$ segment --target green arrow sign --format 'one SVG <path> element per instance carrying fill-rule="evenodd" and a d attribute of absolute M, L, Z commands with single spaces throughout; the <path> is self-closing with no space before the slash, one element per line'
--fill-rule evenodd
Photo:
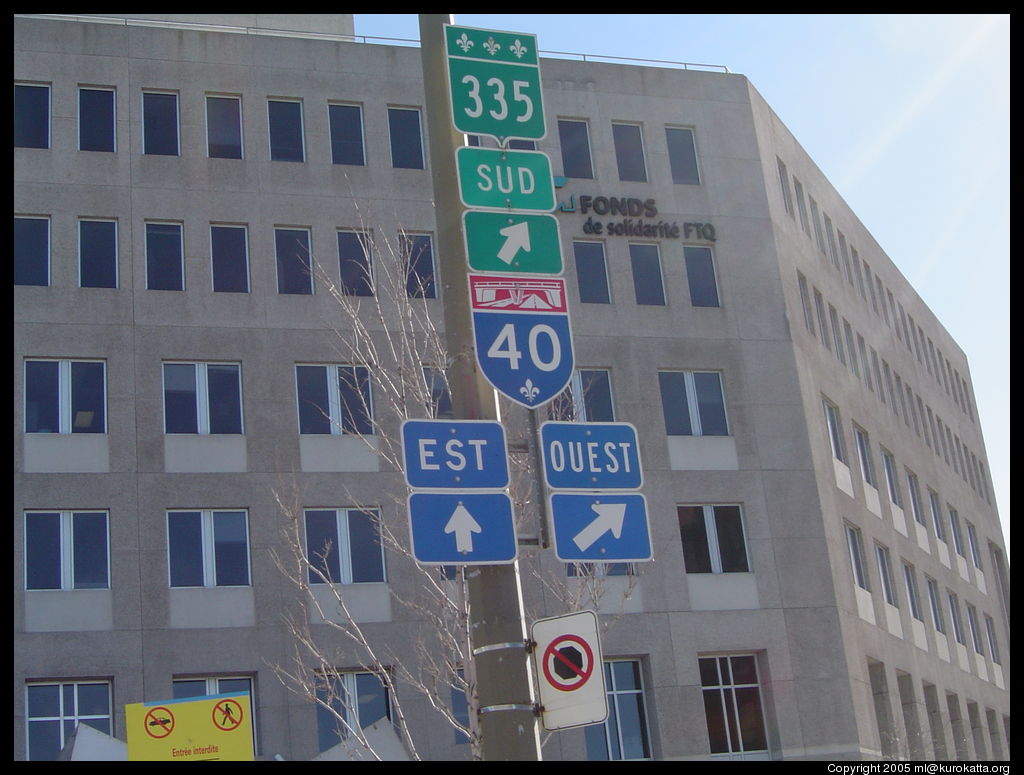
<path fill-rule="evenodd" d="M 467 207 L 473 208 L 551 212 L 556 204 L 550 161 L 545 153 L 533 151 L 494 149 L 463 146 L 456 149 L 456 161 L 461 201 Z"/>
<path fill-rule="evenodd" d="M 496 31 L 446 25 L 445 29 L 451 99 L 454 126 L 461 132 L 492 136 L 503 142 L 505 138 L 542 139 L 546 132 L 542 101 L 542 96 L 536 36 L 532 34 Z"/>
<path fill-rule="evenodd" d="M 471 269 L 484 272 L 526 273 L 559 275 L 564 271 L 557 220 L 553 215 L 472 211 L 465 211 L 463 216 L 467 258 Z"/>

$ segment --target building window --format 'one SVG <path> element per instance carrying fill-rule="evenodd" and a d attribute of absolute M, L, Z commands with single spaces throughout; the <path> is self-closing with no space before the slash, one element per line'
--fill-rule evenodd
<path fill-rule="evenodd" d="M 417 169 L 424 169 L 425 165 L 420 118 L 420 110 L 413 108 L 388 108 L 388 114 L 392 161 L 394 168 Z"/>
<path fill-rule="evenodd" d="M 116 288 L 118 283 L 117 261 L 118 257 L 117 244 L 117 222 L 112 220 L 94 220 L 80 219 L 79 224 L 78 252 L 79 256 L 79 286 L 85 288 Z"/>
<path fill-rule="evenodd" d="M 952 506 L 948 507 L 950 522 L 950 531 L 952 535 L 955 550 L 958 555 L 966 558 L 966 552 L 964 546 L 960 524 L 960 519 L 958 513 Z"/>
<path fill-rule="evenodd" d="M 221 587 L 250 585 L 250 570 L 247 513 L 241 510 L 205 510 L 201 511 L 169 511 L 167 517 L 169 580 L 171 587 Z"/>
<path fill-rule="evenodd" d="M 431 419 L 453 418 L 453 411 L 451 397 L 446 375 L 442 370 L 432 367 L 424 367 L 423 372 L 429 402 L 428 415 Z"/>
<path fill-rule="evenodd" d="M 14 216 L 14 285 L 45 286 L 50 285 L 50 222 L 48 217 L 22 217 Z"/>
<path fill-rule="evenodd" d="M 876 544 L 875 547 L 880 580 L 884 597 L 886 603 L 898 608 L 898 603 L 892 571 L 891 556 L 888 548 L 880 544 Z"/>
<path fill-rule="evenodd" d="M 573 241 L 573 248 L 577 282 L 581 303 L 589 303 L 606 304 L 610 303 L 610 295 L 604 247 L 604 243 Z"/>
<path fill-rule="evenodd" d="M 798 286 L 806 329 L 813 335 L 815 335 L 815 326 L 809 291 L 806 277 L 798 271 Z"/>
<path fill-rule="evenodd" d="M 316 681 L 316 710 L 318 750 L 322 752 L 334 747 L 355 731 L 366 727 L 381 719 L 391 719 L 390 699 L 387 687 L 375 674 L 364 672 L 335 672 L 327 674 L 318 674 Z"/>
<path fill-rule="evenodd" d="M 984 619 L 989 648 L 993 663 L 1001 665 L 1001 661 L 995 629 L 995 624 L 993 618 L 985 614 Z"/>
<path fill-rule="evenodd" d="M 823 406 L 826 422 L 829 442 L 833 457 L 843 463 L 847 463 L 847 457 L 843 432 L 838 408 L 833 404 L 827 400 L 823 400 Z"/>
<path fill-rule="evenodd" d="M 309 295 L 313 293 L 313 278 L 310 248 L 310 232 L 306 229 L 284 228 L 275 228 L 275 246 L 278 282 L 278 293 L 285 294 Z"/>
<path fill-rule="evenodd" d="M 795 195 L 797 210 L 802 230 L 810 237 L 810 227 L 807 210 L 803 186 L 799 180 L 793 177 Z"/>
<path fill-rule="evenodd" d="M 781 159 L 777 158 L 777 163 L 780 185 L 785 211 L 791 218 L 795 217 L 794 209 L 791 194 L 788 171 Z"/>
<path fill-rule="evenodd" d="M 436 299 L 436 289 L 432 242 L 432 236 L 424 234 L 411 234 L 403 232 L 400 236 L 400 250 L 406 269 L 406 293 L 411 298 Z"/>
<path fill-rule="evenodd" d="M 910 611 L 913 618 L 923 622 L 923 614 L 920 605 L 920 600 L 915 571 L 912 565 L 904 562 L 903 567 L 905 585 L 906 593 L 909 604 Z"/>
<path fill-rule="evenodd" d="M 644 687 L 640 662 L 636 660 L 607 660 L 604 665 L 607 699 L 609 710 L 608 719 L 602 724 L 585 726 L 586 757 L 590 761 L 613 760 L 636 760 L 649 759 L 651 755 Z"/>
<path fill-rule="evenodd" d="M 834 306 L 829 303 L 828 308 L 829 316 L 835 353 L 841 363 L 846 364 L 846 360 L 843 347 L 843 342 L 839 324 L 838 314 Z"/>
<path fill-rule="evenodd" d="M 325 583 L 353 584 L 364 583 L 380 583 L 386 581 L 384 555 L 378 528 L 379 514 L 375 510 L 353 509 L 307 509 L 304 513 L 307 555 L 310 564 L 309 581 L 314 584 Z"/>
<path fill-rule="evenodd" d="M 683 246 L 691 304 L 696 307 L 716 307 L 720 306 L 714 267 L 712 250 L 707 247 Z"/>
<path fill-rule="evenodd" d="M 25 514 L 25 588 L 29 590 L 54 589 L 109 589 L 108 514 L 104 511 L 32 511 Z"/>
<path fill-rule="evenodd" d="M 28 748 L 28 759 L 32 761 L 54 761 L 79 723 L 90 726 L 107 735 L 113 735 L 112 688 L 109 681 L 79 681 L 62 683 L 29 683 L 26 687 L 26 705 Z"/>
<path fill-rule="evenodd" d="M 328 104 L 328 112 L 332 158 L 332 164 L 365 166 L 362 115 L 362 109 L 359 105 L 337 104 Z"/>
<path fill-rule="evenodd" d="M 809 196 L 810 211 L 814 232 L 816 245 L 823 255 L 826 253 L 825 241 L 822 231 L 818 206 L 815 200 Z"/>
<path fill-rule="evenodd" d="M 911 503 L 911 507 L 915 521 L 926 527 L 926 522 L 921 499 L 918 477 L 913 473 L 908 470 L 906 476 L 908 491 Z"/>
<path fill-rule="evenodd" d="M 883 463 L 889 497 L 891 503 L 902 509 L 902 497 L 898 482 L 896 464 L 893 455 L 883 449 L 882 451 Z"/>
<path fill-rule="evenodd" d="M 240 97 L 222 96 L 206 96 L 206 105 L 208 152 L 209 157 L 214 158 L 239 159 L 243 158 L 241 109 L 241 101 Z"/>
<path fill-rule="evenodd" d="M 938 494 L 933 491 L 929 490 L 929 503 L 932 514 L 932 518 L 937 538 L 945 543 L 947 539 L 945 525 Z"/>
<path fill-rule="evenodd" d="M 610 374 L 609 370 L 587 369 L 575 370 L 568 387 L 548 405 L 548 419 L 558 421 L 599 422 L 613 422 L 615 418 L 610 383 Z"/>
<path fill-rule="evenodd" d="M 46 149 L 50 147 L 50 87 L 45 85 L 14 84 L 14 147 Z"/>
<path fill-rule="evenodd" d="M 341 434 L 374 434 L 373 411 L 368 368 L 363 366 L 337 365 L 296 365 L 296 374 L 299 426 L 300 434 L 336 435 Z"/>
<path fill-rule="evenodd" d="M 179 155 L 178 95 L 173 93 L 143 92 L 143 153 L 147 155 L 166 155 L 175 156 Z"/>
<path fill-rule="evenodd" d="M 165 223 L 146 223 L 145 228 L 146 250 L 147 290 L 169 290 L 180 291 L 184 290 L 184 271 L 182 229 L 181 224 Z"/>
<path fill-rule="evenodd" d="M 968 603 L 966 606 L 968 625 L 971 635 L 973 648 L 977 654 L 984 655 L 984 647 L 976 610 L 974 606 Z"/>
<path fill-rule="evenodd" d="M 933 625 L 936 631 L 944 634 L 946 631 L 941 608 L 938 585 L 936 581 L 930 577 L 926 577 L 926 585 L 928 592 L 929 603 L 932 617 Z"/>
<path fill-rule="evenodd" d="M 612 132 L 619 177 L 621 181 L 647 182 L 647 177 L 641 127 L 635 124 L 612 123 Z"/>
<path fill-rule="evenodd" d="M 754 753 L 764 754 L 768 750 L 756 660 L 754 655 L 704 657 L 698 659 L 710 749 L 710 753 L 738 755 Z"/>
<path fill-rule="evenodd" d="M 115 91 L 111 89 L 79 87 L 79 151 L 115 152 L 116 148 Z"/>
<path fill-rule="evenodd" d="M 949 609 L 953 632 L 956 641 L 962 645 L 966 646 L 966 640 L 962 625 L 958 597 L 953 593 L 947 591 Z"/>
<path fill-rule="evenodd" d="M 587 578 L 591 579 L 621 576 L 637 576 L 636 564 L 632 563 L 621 563 L 568 562 L 566 566 L 566 576 L 572 578 Z"/>
<path fill-rule="evenodd" d="M 862 474 L 865 482 L 873 487 L 877 487 L 877 481 L 873 463 L 869 437 L 866 431 L 865 431 L 854 425 L 854 432 Z"/>
<path fill-rule="evenodd" d="M 38 360 L 26 360 L 25 365 L 25 433 L 106 433 L 105 414 L 105 363 L 100 361 Z"/>
<path fill-rule="evenodd" d="M 246 226 L 211 225 L 210 230 L 212 285 L 214 292 L 226 292 L 249 293 L 248 247 L 247 230 Z"/>
<path fill-rule="evenodd" d="M 750 571 L 747 553 L 741 509 L 736 505 L 697 505 L 693 506 L 677 506 L 677 513 L 684 556 L 686 573 L 744 573 Z"/>
<path fill-rule="evenodd" d="M 367 233 L 339 230 L 337 234 L 337 239 L 341 284 L 341 292 L 345 295 L 369 297 L 373 295 L 370 261 L 370 237 Z"/>
<path fill-rule="evenodd" d="M 664 371 L 658 373 L 664 418 L 668 435 L 700 436 L 704 435 L 729 436 L 721 376 L 719 372 L 691 371 Z"/>
<path fill-rule="evenodd" d="M 661 270 L 659 246 L 655 244 L 638 244 L 630 243 L 629 248 L 636 303 L 640 305 L 654 305 L 661 306 L 665 305 L 665 297 Z"/>
<path fill-rule="evenodd" d="M 701 181 L 698 168 L 693 129 L 688 128 L 666 127 L 666 141 L 673 183 L 698 185 Z"/>
<path fill-rule="evenodd" d="M 561 151 L 563 174 L 567 178 L 590 179 L 594 178 L 590 147 L 588 124 L 584 121 L 560 119 L 558 123 L 558 128 Z"/>
<path fill-rule="evenodd" d="M 268 100 L 268 114 L 271 161 L 304 162 L 304 138 L 302 108 L 302 103 L 298 101 Z"/>
<path fill-rule="evenodd" d="M 241 377 L 239 364 L 223 363 L 163 363 L 163 374 L 165 423 L 165 434 L 242 434 Z"/>
<path fill-rule="evenodd" d="M 864 590 L 870 591 L 870 587 L 865 560 L 862 537 L 859 529 L 849 524 L 844 525 L 853 575 L 855 583 Z"/>
<path fill-rule="evenodd" d="M 981 554 L 975 527 L 971 522 L 966 521 L 966 529 L 971 556 L 974 565 L 980 572 L 982 569 L 982 563 Z"/>

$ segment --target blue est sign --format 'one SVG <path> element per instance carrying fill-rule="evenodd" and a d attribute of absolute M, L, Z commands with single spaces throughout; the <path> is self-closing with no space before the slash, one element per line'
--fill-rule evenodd
<path fill-rule="evenodd" d="M 574 359 L 564 280 L 560 278 L 530 278 L 517 276 L 469 274 L 469 278 L 476 359 L 483 374 L 494 388 L 510 399 L 528 408 L 536 408 L 555 398 L 568 384 L 572 376 Z"/>
<path fill-rule="evenodd" d="M 541 425 L 540 432 L 545 481 L 550 488 L 558 490 L 629 490 L 641 488 L 643 481 L 636 430 L 630 423 L 595 423 L 547 422 Z"/>
<path fill-rule="evenodd" d="M 403 457 L 407 484 L 415 489 L 501 489 L 507 487 L 509 482 L 505 432 L 502 424 L 493 421 L 455 420 L 406 420 L 402 426 Z"/>

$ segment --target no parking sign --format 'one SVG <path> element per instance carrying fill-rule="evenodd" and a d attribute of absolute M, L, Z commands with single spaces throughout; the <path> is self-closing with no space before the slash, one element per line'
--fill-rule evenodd
<path fill-rule="evenodd" d="M 592 610 L 562 616 L 538 620 L 532 626 L 532 639 L 536 645 L 534 654 L 544 729 L 553 730 L 604 722 L 608 714 L 597 616 Z"/>

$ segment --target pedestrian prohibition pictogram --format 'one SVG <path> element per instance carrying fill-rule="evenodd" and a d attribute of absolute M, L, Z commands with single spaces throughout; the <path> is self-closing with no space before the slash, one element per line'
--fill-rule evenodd
<path fill-rule="evenodd" d="M 242 707 L 239 703 L 231 699 L 225 699 L 215 704 L 212 712 L 213 722 L 216 727 L 225 731 L 230 731 L 235 729 L 242 723 L 243 717 Z"/>
<path fill-rule="evenodd" d="M 166 707 L 155 707 L 148 712 L 144 718 L 145 730 L 149 736 L 158 739 L 164 738 L 171 734 L 174 728 L 174 716 Z"/>
<path fill-rule="evenodd" d="M 592 650 L 584 639 L 572 634 L 566 634 L 556 638 L 546 647 L 543 657 L 543 666 L 544 674 L 551 686 L 562 691 L 574 691 L 585 685 L 594 668 L 594 660 Z"/>

